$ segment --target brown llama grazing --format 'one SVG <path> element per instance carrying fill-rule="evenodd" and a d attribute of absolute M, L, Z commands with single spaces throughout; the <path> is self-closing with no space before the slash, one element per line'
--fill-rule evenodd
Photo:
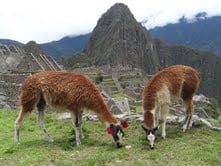
<path fill-rule="evenodd" d="M 174 65 L 163 70 L 155 74 L 145 85 L 143 93 L 143 99 L 144 121 L 142 127 L 146 133 L 147 140 L 149 140 L 150 148 L 154 150 L 154 144 L 157 137 L 157 130 L 159 126 L 159 119 L 162 123 L 162 137 L 165 138 L 166 134 L 165 127 L 166 129 L 166 118 L 169 111 L 169 105 L 177 99 L 180 98 L 183 100 L 186 110 L 186 114 L 184 123 L 183 128 L 184 133 L 186 129 L 191 127 L 192 125 L 193 101 L 193 97 L 197 90 L 199 86 L 200 82 L 200 76 L 198 72 L 193 68 L 188 66 L 180 65 Z"/>
<path fill-rule="evenodd" d="M 25 79 L 21 88 L 20 98 L 19 98 L 21 109 L 18 117 L 15 123 L 15 141 L 19 144 L 19 129 L 23 121 L 27 114 L 31 112 L 36 106 L 38 110 L 38 122 L 41 129 L 48 141 L 53 142 L 46 129 L 44 123 L 44 111 L 47 104 L 53 108 L 56 108 L 62 111 L 66 110 L 70 112 L 74 128 L 75 128 L 75 137 L 76 145 L 80 145 L 83 138 L 83 135 L 81 127 L 82 121 L 82 115 L 83 109 L 91 110 L 97 114 L 99 119 L 103 122 L 108 126 L 108 133 L 112 135 L 118 148 L 122 146 L 122 138 L 124 134 L 122 127 L 124 127 L 126 122 L 119 122 L 112 114 L 108 109 L 99 91 L 96 87 L 88 78 L 83 75 L 79 73 L 63 72 L 46 72 L 37 73 L 30 76 Z"/>

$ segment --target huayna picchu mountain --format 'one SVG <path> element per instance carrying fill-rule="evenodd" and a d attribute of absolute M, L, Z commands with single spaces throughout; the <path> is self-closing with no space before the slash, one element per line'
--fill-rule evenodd
<path fill-rule="evenodd" d="M 150 73 L 155 72 L 158 68 L 158 63 L 155 49 L 154 48 L 153 41 L 146 29 L 142 25 L 137 22 L 127 6 L 120 3 L 118 3 L 113 6 L 105 13 L 102 16 L 98 21 L 96 26 L 93 31 L 90 38 L 83 51 L 87 55 L 90 60 L 91 64 L 96 66 L 107 65 L 111 67 L 116 66 L 121 66 L 133 68 L 134 67 L 138 67 L 143 69 Z M 148 65 L 148 68 L 144 67 Z"/>
<path fill-rule="evenodd" d="M 82 53 L 73 56 L 63 61 L 65 65 L 72 67 L 76 65 L 82 64 L 85 66 L 93 66 L 98 67 L 105 66 L 108 68 L 129 67 L 130 69 L 137 68 L 141 69 L 143 73 L 153 74 L 159 70 L 171 65 L 180 64 L 188 65 L 197 68 L 201 74 L 202 80 L 199 92 L 211 97 L 215 98 L 221 102 L 221 69 L 221 58 L 211 53 L 201 51 L 183 46 L 170 45 L 158 39 L 153 39 L 145 28 L 141 24 L 137 22 L 127 6 L 121 3 L 118 3 L 113 6 L 105 13 L 102 16 L 98 21 L 90 37 L 88 42 L 84 48 Z"/>

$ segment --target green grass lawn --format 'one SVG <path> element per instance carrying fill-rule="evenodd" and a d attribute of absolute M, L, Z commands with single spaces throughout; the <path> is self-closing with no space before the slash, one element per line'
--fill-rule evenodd
<path fill-rule="evenodd" d="M 48 143 L 38 127 L 35 113 L 32 113 L 24 122 L 21 128 L 20 145 L 15 144 L 13 139 L 14 135 L 14 122 L 17 116 L 18 112 L 12 111 L 0 110 L 0 165 L 12 166 L 37 165 L 66 165 L 64 166 L 73 165 L 86 165 L 91 166 L 95 165 L 102 166 L 100 165 L 120 166 L 124 165 L 129 166 L 164 165 L 201 165 L 221 165 L 221 132 L 213 131 L 203 127 L 199 128 L 193 128 L 182 134 L 180 126 L 167 125 L 167 139 L 165 140 L 159 137 L 155 150 L 148 149 L 147 143 L 139 123 L 135 122 L 130 122 L 129 128 L 125 129 L 124 147 L 119 149 L 116 148 L 111 136 L 107 134 L 105 125 L 99 122 L 84 121 L 83 128 L 85 138 L 80 146 L 73 146 L 70 140 L 73 138 L 73 131 L 72 124 L 70 119 L 64 120 L 57 120 L 56 114 L 46 114 L 46 127 L 55 141 L 54 143 Z M 130 149 L 125 148 L 126 145 L 131 145 Z"/>

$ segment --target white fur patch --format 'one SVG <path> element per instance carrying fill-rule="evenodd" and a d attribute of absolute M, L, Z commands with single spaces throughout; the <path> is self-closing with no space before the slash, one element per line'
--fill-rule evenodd
<path fill-rule="evenodd" d="M 170 104 L 171 102 L 171 95 L 169 90 L 167 86 L 163 86 L 157 93 L 157 101 L 158 105 L 167 104 L 165 103 Z"/>
<path fill-rule="evenodd" d="M 118 142 L 121 144 L 122 144 L 122 141 L 123 133 L 119 131 L 117 134 L 119 138 Z"/>
<path fill-rule="evenodd" d="M 154 147 L 154 143 L 155 137 L 151 132 L 147 137 L 148 141 L 149 140 L 151 148 L 152 147 Z"/>

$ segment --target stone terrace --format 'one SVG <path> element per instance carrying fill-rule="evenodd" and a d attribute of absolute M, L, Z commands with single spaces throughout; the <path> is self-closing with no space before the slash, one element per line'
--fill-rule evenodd
<path fill-rule="evenodd" d="M 55 70 L 53 71 L 61 70 L 61 68 L 56 62 L 54 59 L 46 55 L 42 54 L 34 55 L 35 54 L 25 52 L 23 49 L 12 46 L 0 45 L 0 108 L 15 109 L 18 107 L 18 98 L 19 90 L 23 81 L 25 78 L 33 73 L 40 71 L 47 70 Z"/>

